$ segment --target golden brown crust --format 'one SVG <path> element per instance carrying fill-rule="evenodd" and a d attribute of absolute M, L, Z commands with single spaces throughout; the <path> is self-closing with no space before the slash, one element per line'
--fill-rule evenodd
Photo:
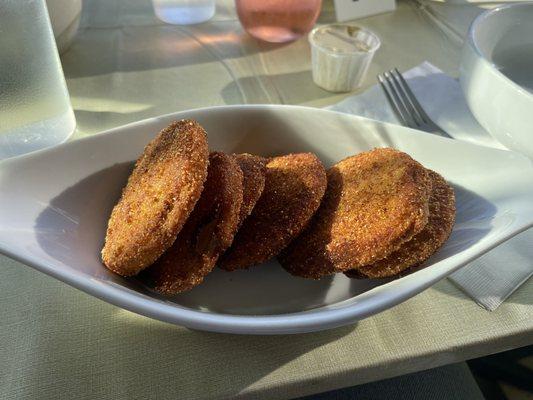
<path fill-rule="evenodd" d="M 294 275 L 317 279 L 325 275 L 344 271 L 374 262 L 385 257 L 422 230 L 428 221 L 428 200 L 431 184 L 426 169 L 406 154 L 390 148 L 379 148 L 344 159 L 328 170 L 328 187 L 322 204 L 309 227 L 281 256 L 280 260 L 285 269 Z"/>
<path fill-rule="evenodd" d="M 155 264 L 145 270 L 140 276 L 157 291 L 164 294 L 174 294 L 188 290 L 202 282 L 204 278 L 213 268 L 220 254 L 228 248 L 232 242 L 237 229 L 243 196 L 243 173 L 234 158 L 223 153 L 214 152 L 210 154 L 208 174 L 204 189 L 200 198 L 183 229 L 172 246 L 167 250 Z"/>
<path fill-rule="evenodd" d="M 323 165 L 315 155 L 310 153 L 300 153 L 271 158 L 267 165 L 266 181 L 264 191 L 249 217 L 244 222 L 237 234 L 231 248 L 221 257 L 220 264 L 221 268 L 228 270 L 243 269 L 265 261 L 276 255 L 284 248 L 301 232 L 317 209 L 324 194 L 326 183 L 326 175 Z"/>
<path fill-rule="evenodd" d="M 240 227 L 244 221 L 251 213 L 255 205 L 259 199 L 264 189 L 266 177 L 266 167 L 267 159 L 251 154 L 244 153 L 242 154 L 234 154 L 233 156 L 239 165 L 243 173 L 243 201 L 240 212 L 239 225 Z"/>
<path fill-rule="evenodd" d="M 119 201 L 115 206 L 109 219 L 105 244 L 102 251 L 102 260 L 109 269 L 123 276 L 132 276 L 154 262 L 174 241 L 200 196 L 207 173 L 208 151 L 206 132 L 197 122 L 190 120 L 182 120 L 173 123 L 159 133 L 147 146 L 138 160 Z"/>
<path fill-rule="evenodd" d="M 363 266 L 357 270 L 346 272 L 346 275 L 353 278 L 376 278 L 393 277 L 410 268 L 417 266 L 426 260 L 440 248 L 450 235 L 455 221 L 455 198 L 453 189 L 440 175 L 433 171 L 429 171 L 430 177 L 432 181 L 432 188 L 429 200 L 429 217 L 428 222 L 424 229 L 409 241 L 405 243 L 397 250 L 385 258 L 370 265 Z"/>

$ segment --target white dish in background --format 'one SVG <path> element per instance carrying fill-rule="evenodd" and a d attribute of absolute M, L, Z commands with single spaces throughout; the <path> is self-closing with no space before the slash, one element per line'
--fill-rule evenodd
<path fill-rule="evenodd" d="M 497 7 L 478 16 L 471 25 L 464 47 L 460 71 L 461 85 L 470 109 L 480 124 L 495 138 L 508 148 L 521 152 L 533 159 L 533 1 Z"/>
<path fill-rule="evenodd" d="M 47 7 L 51 23 L 59 53 L 63 53 L 68 49 L 74 38 L 79 28 L 82 9 L 82 0 L 46 0 Z"/>
<path fill-rule="evenodd" d="M 7 255 L 86 292 L 125 309 L 154 318 L 197 329 L 237 333 L 266 334 L 295 333 L 321 330 L 349 324 L 393 306 L 417 294 L 468 262 L 533 224 L 533 169 L 531 161 L 518 153 L 492 149 L 443 138 L 398 126 L 325 110 L 291 106 L 254 106 L 217 107 L 188 111 L 146 120 L 83 139 L 0 163 L 0 251 Z M 229 273 L 216 269 L 202 285 L 170 299 L 155 295 L 134 279 L 124 279 L 108 271 L 100 262 L 100 250 L 103 243 L 107 218 L 125 183 L 132 164 L 152 137 L 173 119 L 196 118 L 208 131 L 210 148 L 231 152 L 250 152 L 265 155 L 307 151 L 315 152 L 327 166 L 347 156 L 379 146 L 391 146 L 407 152 L 428 167 L 440 173 L 454 185 L 457 198 L 457 222 L 450 238 L 443 248 L 429 260 L 428 267 L 397 280 L 386 283 L 367 280 L 351 280 L 342 275 L 319 281 L 300 279 L 285 273 L 275 261 L 248 270 Z"/>

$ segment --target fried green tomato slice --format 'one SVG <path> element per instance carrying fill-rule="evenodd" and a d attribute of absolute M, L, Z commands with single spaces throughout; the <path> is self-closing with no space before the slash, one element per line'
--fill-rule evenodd
<path fill-rule="evenodd" d="M 428 173 L 424 167 L 405 153 L 389 148 L 379 148 L 344 159 L 327 171 L 328 186 L 322 204 L 310 225 L 279 258 L 284 268 L 293 275 L 316 279 L 338 272 L 342 272 L 372 263 L 387 256 L 422 230 L 428 222 L 428 202 L 431 185 Z"/>
<path fill-rule="evenodd" d="M 189 290 L 203 281 L 205 276 L 211 272 L 220 256 L 231 244 L 238 227 L 243 197 L 243 173 L 234 158 L 223 153 L 213 152 L 209 158 L 209 165 L 207 178 L 204 189 L 199 200 L 181 232 L 178 235 L 175 242 L 161 257 L 156 263 L 141 273 L 141 279 L 158 292 L 166 295 L 170 295 Z"/>
<path fill-rule="evenodd" d="M 143 153 L 137 161 L 119 200 L 113 209 L 109 220 L 104 246 L 102 252 L 102 260 L 107 268 L 122 276 L 130 276 L 135 275 L 154 262 L 170 247 L 189 216 L 201 194 L 207 174 L 208 158 L 208 147 L 206 133 L 197 122 L 190 120 L 175 121 L 160 132 L 146 147 Z"/>
<path fill-rule="evenodd" d="M 357 270 L 345 272 L 347 276 L 353 278 L 377 278 L 394 277 L 407 270 L 417 266 L 424 262 L 440 248 L 448 238 L 454 225 L 456 212 L 455 203 L 455 197 L 453 189 L 439 174 L 433 171 L 428 171 L 432 182 L 432 188 L 429 200 L 429 221 L 423 230 L 387 257 L 372 264 L 363 266 Z"/>
<path fill-rule="evenodd" d="M 268 260 L 277 255 L 304 229 L 319 206 L 326 187 L 326 176 L 324 167 L 318 158 L 313 153 L 297 153 L 271 158 L 267 164 L 265 186 L 262 194 L 249 217 L 245 219 L 235 238 L 231 247 L 220 259 L 219 266 L 226 270 L 244 269 Z"/>

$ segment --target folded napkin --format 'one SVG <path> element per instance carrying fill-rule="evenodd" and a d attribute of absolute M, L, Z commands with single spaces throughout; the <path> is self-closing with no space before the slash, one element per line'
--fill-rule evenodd
<path fill-rule="evenodd" d="M 490 311 L 494 310 L 512 293 L 533 274 L 533 239 L 533 228 L 508 241 L 451 275 L 449 279 L 481 306 Z M 504 149 L 506 148 L 491 137 L 477 122 L 470 112 L 464 98 L 458 81 L 446 75 L 432 64 L 426 62 L 404 73 L 407 82 L 429 116 L 444 130 L 455 139 L 467 141 L 481 145 Z M 390 107 L 379 85 L 375 85 L 360 95 L 351 96 L 328 109 L 363 116 L 382 121 L 400 124 Z"/>

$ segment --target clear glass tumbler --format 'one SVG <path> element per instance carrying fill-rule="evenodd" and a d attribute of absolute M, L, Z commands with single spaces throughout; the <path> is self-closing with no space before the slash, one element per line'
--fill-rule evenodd
<path fill-rule="evenodd" d="M 241 23 L 246 31 L 254 37 L 266 41 L 279 43 L 292 41 L 297 39 L 309 32 L 313 27 L 317 19 L 321 9 L 321 0 L 236 0 L 236 8 Z"/>
<path fill-rule="evenodd" d="M 20 1 L 16 0 L 3 0 L 0 9 L 0 159 L 11 157 L 64 142 L 75 130 L 75 119 L 68 93 L 46 6 L 45 0 Z"/>
<path fill-rule="evenodd" d="M 156 16 L 162 21 L 170 24 L 185 25 L 195 24 L 207 21 L 213 17 L 215 13 L 215 0 L 152 0 L 152 2 Z"/>

